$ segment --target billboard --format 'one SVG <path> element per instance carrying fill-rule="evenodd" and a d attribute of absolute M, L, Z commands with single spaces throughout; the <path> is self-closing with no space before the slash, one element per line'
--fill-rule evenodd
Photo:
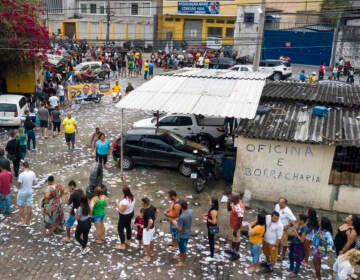
<path fill-rule="evenodd" d="M 86 83 L 71 85 L 68 88 L 68 96 L 69 100 L 81 100 L 85 98 L 89 95 L 95 94 L 96 93 L 100 93 L 105 95 L 103 96 L 107 96 L 111 95 L 111 87 L 109 82 L 105 82 L 107 83 Z"/>
<path fill-rule="evenodd" d="M 209 2 L 178 2 L 178 14 L 219 14 L 219 2 L 211 1 Z"/>

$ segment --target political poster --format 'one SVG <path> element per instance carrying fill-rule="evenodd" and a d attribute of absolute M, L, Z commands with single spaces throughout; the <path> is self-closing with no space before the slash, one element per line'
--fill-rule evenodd
<path fill-rule="evenodd" d="M 97 94 L 102 94 L 105 96 L 110 96 L 111 94 L 111 86 L 109 82 L 105 82 L 107 83 L 84 83 L 72 85 L 71 84 L 68 88 L 68 94 L 69 100 L 81 100 L 91 95 Z"/>
<path fill-rule="evenodd" d="M 210 2 L 178 2 L 178 14 L 219 14 L 219 2 L 212 1 Z"/>

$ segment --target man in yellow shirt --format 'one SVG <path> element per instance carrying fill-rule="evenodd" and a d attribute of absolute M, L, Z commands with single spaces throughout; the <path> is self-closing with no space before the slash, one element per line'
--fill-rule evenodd
<path fill-rule="evenodd" d="M 206 56 L 204 60 L 204 67 L 205 69 L 209 69 L 210 61 L 210 59 Z"/>
<path fill-rule="evenodd" d="M 147 59 L 144 64 L 144 79 L 147 80 L 149 71 L 149 62 Z"/>
<path fill-rule="evenodd" d="M 72 117 L 71 113 L 68 113 L 66 118 L 63 120 L 62 124 L 64 128 L 65 135 L 65 139 L 68 147 L 68 150 L 74 150 L 75 140 L 75 131 L 77 134 L 78 130 L 77 127 L 77 123 L 75 119 L 73 118 Z"/>
<path fill-rule="evenodd" d="M 112 88 L 112 96 L 113 102 L 115 102 L 117 97 L 119 97 L 121 90 L 121 88 L 119 84 L 118 85 L 118 81 L 116 81 L 114 86 Z"/>

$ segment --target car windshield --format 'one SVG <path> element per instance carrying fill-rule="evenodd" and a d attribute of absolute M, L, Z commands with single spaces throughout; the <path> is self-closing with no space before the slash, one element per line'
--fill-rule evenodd
<path fill-rule="evenodd" d="M 291 66 L 290 62 L 283 62 L 283 66 L 284 65 L 287 67 L 291 67 Z"/>
<path fill-rule="evenodd" d="M 176 148 L 179 148 L 185 145 L 186 144 L 186 140 L 180 136 L 171 132 L 167 131 L 169 132 L 165 132 L 161 137 L 165 142 L 172 146 Z"/>
<path fill-rule="evenodd" d="M 3 112 L 14 112 L 18 109 L 17 108 L 16 104 L 0 103 L 0 111 Z"/>

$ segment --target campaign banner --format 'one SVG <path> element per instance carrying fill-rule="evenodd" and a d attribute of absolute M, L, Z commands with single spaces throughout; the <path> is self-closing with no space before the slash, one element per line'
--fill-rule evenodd
<path fill-rule="evenodd" d="M 219 2 L 212 1 L 210 2 L 178 2 L 178 14 L 219 14 Z"/>
<path fill-rule="evenodd" d="M 103 94 L 105 96 L 110 96 L 111 94 L 111 86 L 109 82 L 104 82 L 106 83 L 85 83 L 72 85 L 68 86 L 68 94 L 69 100 L 81 100 L 85 98 L 90 95 L 93 95 L 97 93 Z"/>

